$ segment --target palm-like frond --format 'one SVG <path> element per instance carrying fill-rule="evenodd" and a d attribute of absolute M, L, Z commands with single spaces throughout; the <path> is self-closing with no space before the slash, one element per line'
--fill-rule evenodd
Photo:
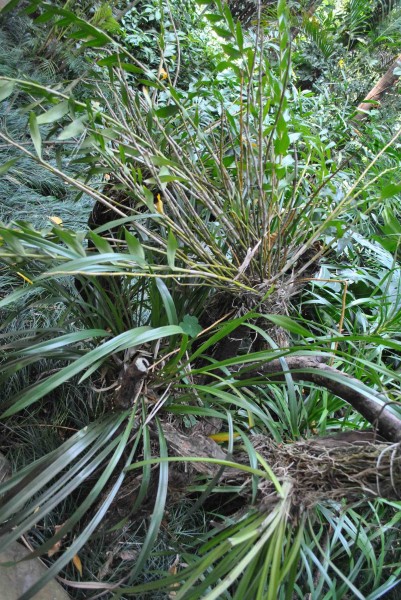
<path fill-rule="evenodd" d="M 329 58 L 333 54 L 334 50 L 334 40 L 331 38 L 329 33 L 325 31 L 323 26 L 316 17 L 310 17 L 307 13 L 303 19 L 302 28 L 305 33 L 316 45 L 325 58 Z"/>
<path fill-rule="evenodd" d="M 351 41 L 356 40 L 364 35 L 368 30 L 372 14 L 372 8 L 371 4 L 360 0 L 349 0 L 346 5 L 346 9 L 341 16 L 344 21 L 344 29 Z"/>

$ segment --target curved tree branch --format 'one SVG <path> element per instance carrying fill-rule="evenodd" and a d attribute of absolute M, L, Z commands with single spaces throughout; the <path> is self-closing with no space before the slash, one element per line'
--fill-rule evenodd
<path fill-rule="evenodd" d="M 389 400 L 383 395 L 369 388 L 356 379 L 322 362 L 317 357 L 293 356 L 285 357 L 285 363 L 290 374 L 295 381 L 308 381 L 326 389 L 347 402 L 367 420 L 378 432 L 383 438 L 391 442 L 401 442 L 401 419 L 388 409 Z M 282 359 L 263 363 L 254 370 L 238 374 L 241 380 L 248 379 L 259 375 L 263 376 L 270 375 L 276 380 L 284 378 L 285 372 L 283 368 L 284 361 Z"/>

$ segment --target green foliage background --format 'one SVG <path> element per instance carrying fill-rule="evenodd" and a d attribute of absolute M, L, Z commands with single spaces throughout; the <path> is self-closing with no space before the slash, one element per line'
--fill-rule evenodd
<path fill-rule="evenodd" d="M 298 521 L 291 519 L 291 485 L 277 479 L 252 444 L 256 434 L 283 443 L 339 431 L 364 429 L 368 424 L 342 400 L 316 385 L 296 383 L 288 374 L 284 385 L 264 377 L 240 378 L 247 366 L 297 354 L 322 354 L 344 372 L 396 402 L 399 398 L 400 312 L 399 220 L 400 182 L 399 101 L 394 98 L 357 130 L 350 117 L 366 90 L 366 67 L 373 81 L 380 58 L 366 66 L 367 49 L 390 51 L 397 41 L 398 8 L 352 3 L 339 9 L 324 4 L 312 19 L 301 8 L 279 2 L 277 10 L 256 15 L 249 29 L 234 21 L 226 3 L 176 2 L 141 2 L 119 19 L 120 6 L 62 5 L 40 2 L 28 3 L 28 17 L 12 16 L 1 32 L 2 159 L 0 253 L 2 264 L 2 433 L 15 474 L 2 487 L 3 546 L 27 534 L 38 555 L 45 556 L 59 539 L 63 550 L 49 560 L 49 573 L 22 598 L 27 599 L 57 573 L 80 580 L 72 561 L 77 552 L 83 564 L 83 580 L 94 583 L 93 596 L 106 584 L 116 586 L 111 597 L 165 597 L 173 591 L 177 598 L 390 598 L 400 579 L 399 502 L 373 498 L 352 506 L 331 499 L 303 513 Z M 172 422 L 187 435 L 206 421 L 219 420 L 226 457 L 219 465 L 233 464 L 249 474 L 249 487 L 199 475 L 187 482 L 179 457 L 171 457 L 165 424 Z M 147 385 L 124 405 L 114 389 L 136 352 L 156 363 Z M 261 509 L 258 492 L 268 480 L 275 488 L 276 505 L 270 510 Z M 105 211 L 106 222 L 85 225 L 93 205 Z M 169 478 L 184 478 L 179 494 L 167 494 Z M 233 345 L 236 336 L 242 339 L 235 353 L 218 355 L 216 348 Z M 87 588 L 68 589 L 76 597 L 88 598 Z M 245 465 L 236 462 L 235 451 L 247 456 Z M 55 225 L 48 216 L 59 216 L 63 222 Z"/>

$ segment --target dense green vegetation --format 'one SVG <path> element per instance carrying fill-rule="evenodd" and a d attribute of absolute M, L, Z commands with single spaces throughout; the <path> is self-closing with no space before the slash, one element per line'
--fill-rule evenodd
<path fill-rule="evenodd" d="M 400 3 L 354 1 L 316 5 L 226 2 L 150 0 L 131 3 L 51 3 L 34 0 L 4 14 L 0 29 L 1 203 L 0 207 L 2 447 L 13 467 L 13 475 L 0 486 L 3 549 L 24 535 L 49 567 L 47 575 L 21 599 L 31 598 L 47 581 L 60 573 L 71 597 L 212 599 L 397 598 L 401 579 L 400 519 L 401 457 L 400 353 L 401 349 L 401 271 L 399 262 L 401 134 L 399 85 L 396 80 L 370 111 L 356 109 L 391 64 L 396 77 L 400 37 Z"/>

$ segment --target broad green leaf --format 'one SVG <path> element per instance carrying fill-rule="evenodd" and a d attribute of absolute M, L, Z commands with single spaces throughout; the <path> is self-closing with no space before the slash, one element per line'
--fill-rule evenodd
<path fill-rule="evenodd" d="M 144 249 L 138 239 L 125 228 L 124 233 L 126 242 L 130 253 L 136 260 L 138 264 L 141 268 L 146 268 L 147 266 Z"/>
<path fill-rule="evenodd" d="M 398 236 L 401 235 L 401 225 L 399 220 L 394 213 L 389 207 L 386 207 L 383 212 L 384 220 L 385 225 L 387 229 L 386 233 L 394 234 Z"/>
<path fill-rule="evenodd" d="M 236 40 L 239 48 L 242 53 L 244 46 L 244 41 L 242 29 L 241 24 L 240 22 L 237 22 L 235 32 L 236 36 Z"/>
<path fill-rule="evenodd" d="M 54 15 L 52 13 L 48 12 L 45 12 L 43 13 L 34 19 L 34 23 L 45 23 L 49 21 L 54 18 Z"/>
<path fill-rule="evenodd" d="M 4 1 L 0 7 L 0 14 L 3 15 L 10 11 L 18 6 L 20 0 L 10 0 L 10 1 L 4 4 Z"/>
<path fill-rule="evenodd" d="M 86 339 L 90 339 L 98 337 L 110 337 L 110 333 L 102 329 L 91 329 L 89 330 L 72 332 L 53 339 L 44 341 L 16 351 L 10 355 L 38 355 L 38 360 L 42 353 L 53 351 Z"/>
<path fill-rule="evenodd" d="M 106 239 L 92 231 L 90 231 L 87 235 L 88 238 L 92 240 L 96 248 L 102 253 L 113 253 L 113 249 L 110 244 Z"/>
<path fill-rule="evenodd" d="M 214 23 L 220 22 L 224 20 L 224 17 L 221 15 L 214 13 L 205 13 L 204 16 L 209 22 Z"/>
<path fill-rule="evenodd" d="M 215 68 L 216 71 L 218 72 L 222 72 L 228 69 L 232 69 L 233 67 L 233 66 L 232 62 L 228 61 L 220 61 Z"/>
<path fill-rule="evenodd" d="M 86 257 L 86 253 L 82 243 L 83 237 L 84 239 L 84 234 L 79 234 L 79 232 L 73 232 L 63 228 L 56 226 L 53 229 L 59 239 L 63 241 L 71 251 L 72 251 L 77 255 L 84 257 Z"/>
<path fill-rule="evenodd" d="M 162 107 L 156 110 L 155 113 L 157 117 L 162 118 L 167 118 L 175 115 L 180 112 L 180 110 L 178 106 L 174 105 L 170 105 L 168 106 Z"/>
<path fill-rule="evenodd" d="M 39 125 L 52 123 L 60 119 L 66 115 L 69 111 L 69 106 L 67 101 L 63 101 L 37 117 L 37 122 Z"/>
<path fill-rule="evenodd" d="M 189 337 L 194 338 L 202 331 L 202 327 L 199 322 L 196 316 L 190 315 L 187 314 L 179 324 L 183 330 Z"/>
<path fill-rule="evenodd" d="M 40 159 L 42 159 L 42 141 L 40 132 L 35 113 L 31 111 L 29 119 L 29 125 L 31 137 L 37 154 Z"/>
<path fill-rule="evenodd" d="M 70 124 L 66 126 L 58 136 L 57 140 L 66 140 L 75 137 L 79 137 L 85 130 L 84 120 L 86 120 L 86 116 L 74 120 Z"/>
<path fill-rule="evenodd" d="M 149 95 L 148 92 L 146 97 L 146 88 L 148 87 L 152 87 L 158 89 L 162 89 L 160 82 L 151 80 L 150 79 L 144 80 L 146 79 L 142 79 L 137 83 L 143 84 L 141 85 L 145 86 L 142 90 L 146 99 Z M 153 108 L 153 104 L 151 100 L 150 103 L 150 107 Z M 149 72 L 145 75 L 150 76 Z"/>
<path fill-rule="evenodd" d="M 228 54 L 231 58 L 235 60 L 240 58 L 242 57 L 242 53 L 240 52 L 230 44 L 222 44 L 222 47 L 226 54 Z"/>
<path fill-rule="evenodd" d="M 229 6 L 225 3 L 223 7 L 223 11 L 225 19 L 226 22 L 232 34 L 234 35 L 236 34 L 236 30 L 232 15 Z"/>
<path fill-rule="evenodd" d="M 83 46 L 88 47 L 101 47 L 107 45 L 110 41 L 109 37 L 104 33 L 88 23 L 81 20 L 79 20 L 79 24 L 80 28 L 77 29 L 68 35 L 73 39 L 77 39 L 83 41 Z"/>
<path fill-rule="evenodd" d="M 180 181 L 183 179 L 171 174 L 167 166 L 161 166 L 160 170 L 158 174 L 158 177 L 161 183 L 161 191 L 165 191 L 167 187 L 167 183 L 171 181 Z"/>
<path fill-rule="evenodd" d="M 401 193 L 401 183 L 396 184 L 392 183 L 382 188 L 381 193 L 381 197 L 382 199 L 386 199 L 399 194 Z"/>
<path fill-rule="evenodd" d="M 224 38 L 224 39 L 228 39 L 232 37 L 232 33 L 227 29 L 222 27 L 216 26 L 218 25 L 213 25 L 213 29 L 218 36 Z"/>
<path fill-rule="evenodd" d="M 159 156 L 155 155 L 151 157 L 151 161 L 154 165 L 161 166 L 169 166 L 177 168 L 179 168 L 179 165 L 175 162 L 163 156 Z"/>
<path fill-rule="evenodd" d="M 11 95 L 13 91 L 15 86 L 15 82 L 6 80 L 0 80 L 0 101 L 1 101 L 5 99 Z"/>
<path fill-rule="evenodd" d="M 159 174 L 159 179 L 161 183 L 167 183 L 173 181 L 186 182 L 189 180 L 187 179 L 179 176 L 167 174 Z M 165 190 L 166 186 L 162 186 L 162 189 Z"/>
<path fill-rule="evenodd" d="M 25 254 L 25 249 L 23 245 L 16 234 L 15 236 L 12 230 L 3 229 L 1 234 L 4 241 L 11 249 L 15 253 L 16 257 L 23 257 Z"/>

